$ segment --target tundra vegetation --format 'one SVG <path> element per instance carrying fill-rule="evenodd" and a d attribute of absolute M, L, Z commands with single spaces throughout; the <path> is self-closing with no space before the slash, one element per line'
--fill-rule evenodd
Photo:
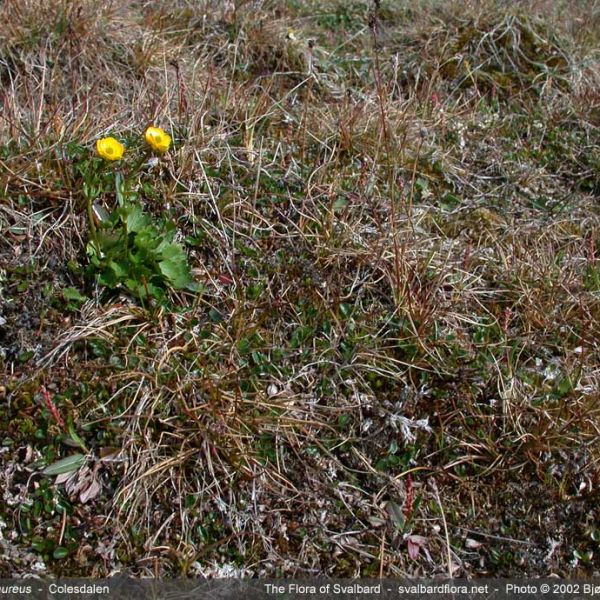
<path fill-rule="evenodd" d="M 30 573 L 101 576 L 123 571 L 133 575 L 337 577 L 593 575 L 599 568 L 600 296 L 600 5 L 597 1 L 403 0 L 3 0 L 0 8 L 0 276 L 0 577 Z"/>

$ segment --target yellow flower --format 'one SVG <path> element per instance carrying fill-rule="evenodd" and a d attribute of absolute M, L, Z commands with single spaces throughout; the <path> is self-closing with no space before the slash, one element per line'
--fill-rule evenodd
<path fill-rule="evenodd" d="M 125 151 L 125 147 L 113 137 L 108 137 L 97 140 L 96 147 L 97 152 L 102 159 L 113 161 L 121 159 Z"/>
<path fill-rule="evenodd" d="M 148 144 L 155 150 L 162 153 L 168 150 L 170 146 L 171 142 L 171 138 L 166 132 L 159 128 L 150 126 L 152 127 L 148 127 L 145 133 L 145 138 Z"/>

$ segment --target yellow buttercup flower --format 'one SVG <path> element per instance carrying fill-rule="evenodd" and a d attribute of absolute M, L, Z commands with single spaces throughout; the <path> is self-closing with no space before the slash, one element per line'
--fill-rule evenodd
<path fill-rule="evenodd" d="M 148 144 L 155 150 L 162 153 L 168 150 L 170 146 L 171 142 L 171 138 L 166 132 L 159 128 L 150 126 L 152 127 L 148 127 L 145 133 L 145 138 Z"/>
<path fill-rule="evenodd" d="M 125 147 L 113 137 L 108 137 L 97 140 L 96 147 L 97 152 L 102 159 L 113 161 L 121 159 L 125 151 Z"/>

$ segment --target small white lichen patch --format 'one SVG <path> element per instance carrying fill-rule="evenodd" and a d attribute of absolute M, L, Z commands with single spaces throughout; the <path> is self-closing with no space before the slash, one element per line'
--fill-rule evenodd
<path fill-rule="evenodd" d="M 421 430 L 431 434 L 432 430 L 428 422 L 428 417 L 424 419 L 420 419 L 415 421 L 401 415 L 393 414 L 389 416 L 389 422 L 393 428 L 401 434 L 405 442 L 410 443 L 414 442 L 416 440 L 416 436 L 413 432 L 413 430 Z"/>

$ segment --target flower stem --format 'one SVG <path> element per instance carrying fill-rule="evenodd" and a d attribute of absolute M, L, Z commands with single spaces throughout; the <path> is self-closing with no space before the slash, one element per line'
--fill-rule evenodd
<path fill-rule="evenodd" d="M 94 218 L 93 207 L 93 200 L 90 194 L 86 194 L 87 206 L 87 211 L 90 228 L 90 236 L 95 249 L 99 254 L 100 248 L 98 242 L 97 234 L 97 230 Z"/>

